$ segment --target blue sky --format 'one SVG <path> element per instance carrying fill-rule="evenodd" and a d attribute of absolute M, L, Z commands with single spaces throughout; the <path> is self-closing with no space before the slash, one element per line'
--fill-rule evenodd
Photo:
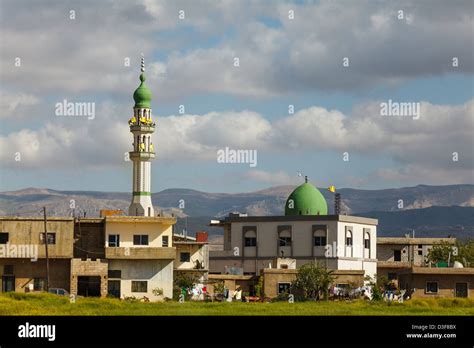
<path fill-rule="evenodd" d="M 296 175 L 299 170 L 317 185 L 371 189 L 431 184 L 473 183 L 473 82 L 472 1 L 359 1 L 280 2 L 248 1 L 141 1 L 131 4 L 115 1 L 29 2 L 31 1 L 1 1 L 1 30 L 3 38 L 1 60 L 0 191 L 34 187 L 73 190 L 131 191 L 131 162 L 124 162 L 124 153 L 131 150 L 131 136 L 126 126 L 133 106 L 132 94 L 138 83 L 140 56 L 144 54 L 147 67 L 147 84 L 153 93 L 152 109 L 158 128 L 153 137 L 158 156 L 152 166 L 152 191 L 178 187 L 214 192 L 245 192 L 278 185 L 295 185 L 303 180 Z M 58 117 L 54 115 L 55 104 L 63 100 L 95 103 L 96 114 L 93 120 L 82 117 Z M 216 152 L 225 147 L 258 151 L 258 165 L 253 169 L 247 164 L 217 163 Z M 389 100 L 401 103 L 420 103 L 422 117 L 382 117 L 379 104 Z M 343 67 L 343 58 L 349 58 L 349 67 Z M 288 114 L 289 105 L 294 105 L 294 114 Z M 185 114 L 178 113 L 180 105 L 185 106 Z M 239 58 L 240 66 L 234 67 L 234 58 Z M 15 10 L 15 18 L 4 15 Z M 15 66 L 16 58 L 21 58 L 21 66 Z M 182 9 L 186 19 L 177 18 Z M 350 160 L 342 160 L 347 151 Z M 130 66 L 123 65 L 130 58 Z"/>

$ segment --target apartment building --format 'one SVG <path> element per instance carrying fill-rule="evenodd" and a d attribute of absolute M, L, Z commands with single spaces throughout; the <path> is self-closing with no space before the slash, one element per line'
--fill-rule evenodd
<path fill-rule="evenodd" d="M 48 237 L 49 275 L 49 287 L 69 290 L 70 286 L 69 274 L 73 256 L 74 220 L 70 218 L 49 218 L 47 222 L 47 238 L 45 234 L 44 219 L 37 217 L 26 218 L 14 217 L 0 217 L 0 264 L 1 292 L 16 291 L 21 292 L 40 291 L 45 288 L 46 272 L 46 248 L 45 241 Z"/>
<path fill-rule="evenodd" d="M 176 249 L 173 245 L 172 232 L 172 225 L 176 222 L 176 218 L 139 216 L 106 216 L 105 221 L 105 256 L 108 261 L 108 284 L 109 292 L 118 294 L 122 297 L 145 297 L 153 301 L 173 297 L 173 262 L 176 257 Z"/>

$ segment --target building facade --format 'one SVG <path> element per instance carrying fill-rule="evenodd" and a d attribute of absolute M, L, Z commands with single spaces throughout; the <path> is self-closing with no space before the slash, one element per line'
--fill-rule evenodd
<path fill-rule="evenodd" d="M 2 292 L 15 291 L 23 292 L 36 291 L 41 291 L 45 288 L 46 268 L 45 231 L 44 220 L 40 218 L 0 217 L 0 287 Z M 50 288 L 62 288 L 69 289 L 69 279 L 71 259 L 73 258 L 74 222 L 73 218 L 50 218 L 47 223 L 48 252 L 49 260 L 49 272 Z"/>
<path fill-rule="evenodd" d="M 165 297 L 172 298 L 173 294 L 173 262 L 176 257 L 176 250 L 173 246 L 172 231 L 172 225 L 176 222 L 175 218 L 155 217 L 144 217 L 119 216 L 115 217 L 105 217 L 105 234 L 106 238 L 105 255 L 108 262 L 109 284 L 110 291 L 118 293 L 122 297 L 146 297 L 152 300 L 158 300 Z"/>

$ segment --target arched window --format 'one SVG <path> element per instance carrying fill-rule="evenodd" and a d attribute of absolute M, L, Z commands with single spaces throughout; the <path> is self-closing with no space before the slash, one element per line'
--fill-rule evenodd
<path fill-rule="evenodd" d="M 370 233 L 366 231 L 364 234 L 364 247 L 365 249 L 369 249 L 370 251 Z"/>
<path fill-rule="evenodd" d="M 351 230 L 347 230 L 346 233 L 346 246 L 348 247 L 352 247 L 353 243 L 352 232 Z"/>

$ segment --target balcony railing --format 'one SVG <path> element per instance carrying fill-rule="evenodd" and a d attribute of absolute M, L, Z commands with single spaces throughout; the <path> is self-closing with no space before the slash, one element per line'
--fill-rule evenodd
<path fill-rule="evenodd" d="M 172 247 L 105 247 L 105 254 L 107 259 L 163 259 L 174 260 L 176 256 L 176 248 Z"/>

